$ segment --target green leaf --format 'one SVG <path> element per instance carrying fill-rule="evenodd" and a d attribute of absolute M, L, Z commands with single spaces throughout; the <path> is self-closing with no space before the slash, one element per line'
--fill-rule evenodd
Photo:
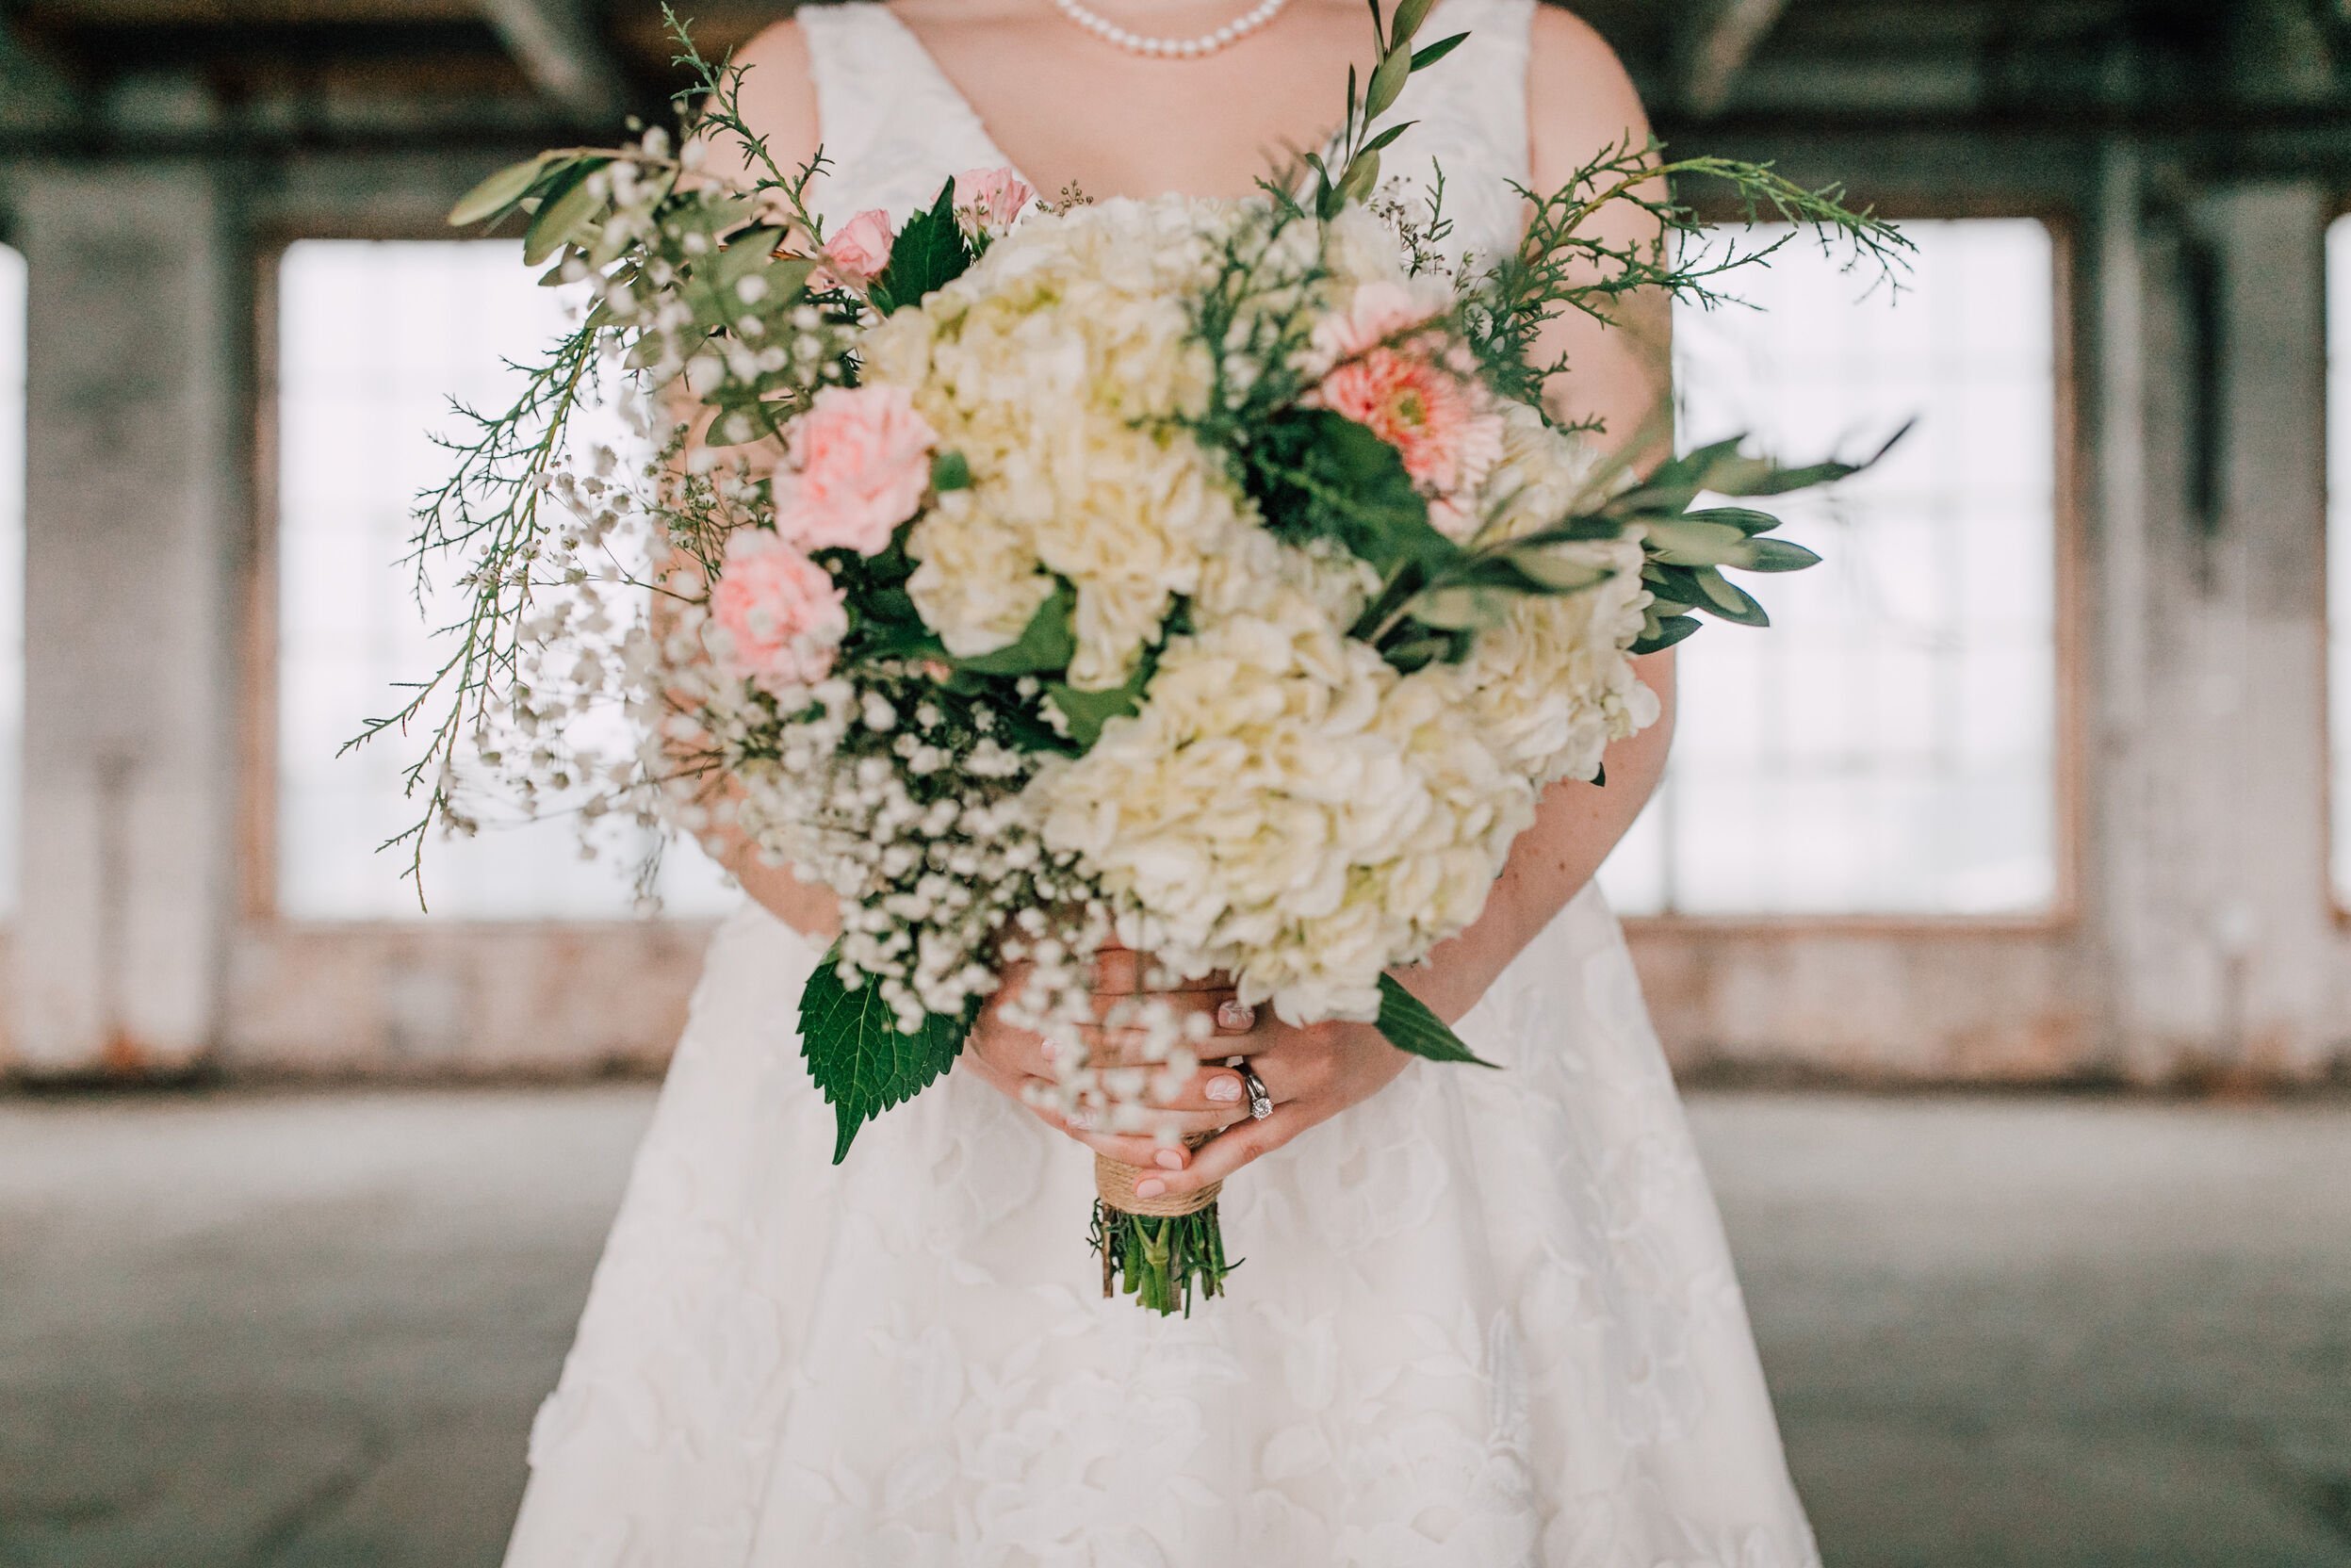
<path fill-rule="evenodd" d="M 955 216 L 953 181 L 947 182 L 930 209 L 912 216 L 894 239 L 889 263 L 871 287 L 875 308 L 884 315 L 917 302 L 960 276 L 971 264 L 972 254 Z"/>
<path fill-rule="evenodd" d="M 1730 564 L 1745 570 L 1766 573 L 1788 572 L 1806 569 L 1820 563 L 1820 556 L 1805 547 L 1788 541 L 1756 537 L 1747 543 L 1740 557 L 1733 560 Z"/>
<path fill-rule="evenodd" d="M 936 454 L 932 466 L 932 489 L 939 495 L 971 487 L 971 478 L 968 459 L 959 449 L 948 449 Z"/>
<path fill-rule="evenodd" d="M 1422 625 L 1444 630 L 1463 630 L 1495 626 L 1505 617 L 1513 596 L 1508 591 L 1462 585 L 1433 588 L 1415 596 L 1407 605 L 1407 613 Z"/>
<path fill-rule="evenodd" d="M 531 190 L 557 155 L 544 152 L 533 158 L 503 168 L 479 183 L 453 206 L 447 220 L 450 226 L 465 227 L 502 217 Z"/>
<path fill-rule="evenodd" d="M 1034 614 L 1031 621 L 1015 643 L 988 654 L 954 661 L 958 668 L 985 675 L 1015 676 L 1060 672 L 1067 667 L 1077 646 L 1071 624 L 1075 596 L 1067 583 L 1061 583 Z"/>
<path fill-rule="evenodd" d="M 1378 153 L 1392 144 L 1413 126 L 1418 122 L 1407 121 L 1388 127 L 1366 142 L 1362 150 L 1365 153 Z"/>
<path fill-rule="evenodd" d="M 1410 74 L 1412 63 L 1410 54 L 1400 47 L 1383 57 L 1375 70 L 1366 88 L 1363 117 L 1366 123 L 1376 120 L 1395 104 Z"/>
<path fill-rule="evenodd" d="M 1438 1016 L 1392 975 L 1382 973 L 1380 980 L 1380 1004 L 1376 1026 L 1387 1040 L 1400 1050 L 1431 1061 L 1465 1063 L 1491 1068 L 1496 1065 L 1479 1059 Z"/>
<path fill-rule="evenodd" d="M 1744 549 L 1748 543 L 1747 533 L 1731 524 L 1693 519 L 1687 516 L 1653 521 L 1648 528 L 1645 547 L 1652 558 L 1672 564 L 1690 566 L 1715 565 L 1737 559 L 1734 553 Z"/>
<path fill-rule="evenodd" d="M 1468 38 L 1468 33 L 1458 33 L 1416 51 L 1412 58 L 1412 70 L 1415 73 L 1425 70 L 1445 57 Z"/>
<path fill-rule="evenodd" d="M 774 257 L 775 249 L 784 239 L 786 231 L 778 227 L 758 227 L 733 237 L 720 253 L 712 270 L 715 280 L 722 285 L 730 285 L 766 267 Z"/>
<path fill-rule="evenodd" d="M 1335 194 L 1342 205 L 1365 200 L 1377 186 L 1380 168 L 1380 155 L 1374 152 L 1363 151 L 1351 160 Z"/>
<path fill-rule="evenodd" d="M 931 1014 L 913 1035 L 902 1034 L 873 981 L 852 991 L 840 981 L 836 948 L 821 960 L 804 988 L 800 1007 L 801 1052 L 814 1082 L 837 1114 L 836 1165 L 841 1163 L 862 1123 L 913 1097 L 950 1069 L 969 1032 L 970 1019 Z"/>
<path fill-rule="evenodd" d="M 589 176 L 610 160 L 582 159 L 551 186 L 524 237 L 524 264 L 536 266 L 556 253 L 594 218 L 604 204 L 588 184 Z"/>
<path fill-rule="evenodd" d="M 1435 0 L 1400 0 L 1393 15 L 1387 43 L 1390 49 L 1400 49 L 1409 42 L 1425 21 Z"/>
<path fill-rule="evenodd" d="M 1092 749 L 1108 721 L 1138 712 L 1156 661 L 1147 657 L 1124 685 L 1105 691 L 1082 691 L 1060 682 L 1047 686 L 1047 694 L 1068 726 L 1068 742 L 1081 753 Z"/>
<path fill-rule="evenodd" d="M 1284 532 L 1334 537 L 1388 579 L 1406 565 L 1420 571 L 1425 581 L 1461 558 L 1461 547 L 1429 523 L 1426 499 L 1417 493 L 1396 449 L 1366 427 L 1330 410 L 1295 410 L 1268 421 L 1249 449 L 1249 457 L 1265 465 L 1259 490 L 1268 515 Z"/>
<path fill-rule="evenodd" d="M 1557 594 L 1575 593 L 1600 585 L 1615 574 L 1613 568 L 1566 557 L 1538 547 L 1521 547 L 1510 548 L 1504 557 L 1516 571 L 1533 580 L 1544 591 Z"/>
<path fill-rule="evenodd" d="M 1719 617 L 1736 624 L 1760 628 L 1769 626 L 1769 619 L 1761 605 L 1750 596 L 1711 569 L 1700 568 L 1690 573 L 1705 596 L 1705 607 Z"/>
<path fill-rule="evenodd" d="M 1709 508 L 1685 512 L 1680 515 L 1689 520 L 1723 524 L 1739 529 L 1741 532 L 1751 536 L 1771 532 L 1781 526 L 1782 519 L 1771 514 L 1746 508 Z"/>
<path fill-rule="evenodd" d="M 1629 651 L 1636 656 L 1644 656 L 1670 648 L 1700 630 L 1703 623 L 1694 617 L 1684 615 L 1671 615 L 1659 618 L 1655 630 L 1645 630 L 1643 637 L 1634 643 Z"/>

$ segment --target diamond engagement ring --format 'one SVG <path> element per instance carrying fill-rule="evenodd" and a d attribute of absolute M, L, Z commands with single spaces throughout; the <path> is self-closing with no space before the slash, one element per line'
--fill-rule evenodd
<path fill-rule="evenodd" d="M 1265 1084 L 1245 1057 L 1236 1061 L 1247 1092 L 1249 1113 L 1252 1119 L 1264 1119 L 1273 1114 L 1274 1103 Z"/>

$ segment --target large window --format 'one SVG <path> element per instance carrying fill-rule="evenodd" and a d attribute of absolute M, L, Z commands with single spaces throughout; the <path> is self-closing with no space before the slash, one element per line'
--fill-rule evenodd
<path fill-rule="evenodd" d="M 2332 223 L 2327 241 L 2327 626 L 2333 883 L 2339 902 L 2351 906 L 2351 217 Z"/>
<path fill-rule="evenodd" d="M 27 276 L 24 256 L 13 249 L 0 245 L 0 909 L 14 910 L 17 897 L 24 694 L 24 578 L 25 471 Z"/>
<path fill-rule="evenodd" d="M 291 245 L 278 273 L 279 479 L 277 906 L 297 919 L 375 919 L 416 915 L 418 903 L 395 857 L 375 852 L 416 810 L 400 790 L 405 743 L 392 737 L 338 759 L 338 745 L 390 705 L 394 681 L 413 679 L 440 662 L 426 625 L 448 620 L 448 598 L 420 614 L 403 556 L 416 494 L 445 475 L 449 459 L 430 435 L 453 430 L 450 399 L 477 407 L 503 407 L 514 384 L 505 362 L 531 358 L 563 325 L 564 302 L 536 285 L 512 243 L 313 241 Z M 605 918 L 628 912 L 632 897 L 622 864 L 583 860 L 570 825 L 556 820 L 427 845 L 428 887 L 434 913 L 478 918 Z M 706 912 L 720 900 L 717 874 L 696 850 L 672 853 L 663 890 L 672 913 Z"/>
<path fill-rule="evenodd" d="M 2057 897 L 2060 845 L 2055 648 L 2057 386 L 2055 260 L 2050 234 L 2037 221 L 1999 220 L 1905 223 L 1918 250 L 1911 277 L 1891 292 L 1800 242 L 1737 286 L 1756 310 L 1682 311 L 1674 325 L 1685 444 L 1748 432 L 1762 449 L 1795 461 L 1868 450 L 1905 418 L 1918 425 L 1886 463 L 1828 499 L 1789 506 L 1786 535 L 1820 550 L 1827 564 L 1756 584 L 1777 624 L 1762 632 L 1712 623 L 1681 652 L 1681 725 L 1667 784 L 1603 874 L 1610 894 L 1626 912 L 1708 915 L 2020 915 L 2048 909 Z"/>

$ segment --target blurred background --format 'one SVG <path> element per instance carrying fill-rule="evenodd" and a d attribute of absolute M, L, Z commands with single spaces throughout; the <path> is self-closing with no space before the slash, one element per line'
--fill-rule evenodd
<path fill-rule="evenodd" d="M 1772 584 L 1773 633 L 1714 627 L 1685 650 L 1682 729 L 1669 786 L 1607 871 L 1722 1195 L 1797 1471 L 1832 1564 L 2351 1564 L 2351 49 L 2343 0 L 1592 0 L 1675 150 L 1759 157 L 1901 218 L 1919 252 L 1906 287 L 1889 293 L 1800 245 L 1740 290 L 1762 309 L 1682 317 L 1690 437 L 1748 431 L 1799 459 L 1922 422 L 1886 466 L 1791 525 L 1830 564 Z M 403 821 L 396 750 L 334 754 L 431 655 L 397 558 L 451 396 L 484 399 L 557 318 L 509 242 L 450 239 L 439 216 L 490 168 L 657 106 L 670 80 L 658 7 L 617 0 L 14 0 L 0 10 L 0 1565 L 491 1564 L 521 1485 L 524 1431 L 555 1371 L 714 916 L 729 899 L 708 866 L 678 856 L 662 920 L 632 920 L 627 888 L 553 826 L 437 855 L 430 917 L 374 845 Z M 707 52 L 742 41 L 785 7 L 713 0 L 692 12 Z"/>

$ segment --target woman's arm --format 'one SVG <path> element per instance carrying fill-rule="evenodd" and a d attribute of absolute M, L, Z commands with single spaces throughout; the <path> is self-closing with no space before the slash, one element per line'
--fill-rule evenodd
<path fill-rule="evenodd" d="M 1519 840 L 1478 923 L 1434 953 L 1429 965 L 1402 978 L 1449 1023 L 1467 1012 L 1514 956 L 1584 888 L 1644 808 L 1663 774 L 1674 720 L 1674 654 L 1670 650 L 1637 661 L 1636 671 L 1660 700 L 1662 714 L 1653 727 L 1610 747 L 1605 760 L 1605 785 L 1562 781 L 1546 793 L 1535 824 Z M 1623 301 L 1620 320 L 1608 325 L 1574 311 L 1547 325 L 1538 358 L 1564 357 L 1571 369 L 1545 390 L 1555 414 L 1567 420 L 1600 420 L 1602 446 L 1626 451 L 1644 468 L 1670 454 L 1671 303 L 1661 296 L 1641 295 Z M 1533 15 L 1528 90 L 1532 189 L 1546 193 L 1560 187 L 1595 154 L 1621 141 L 1645 144 L 1651 129 L 1631 82 L 1607 43 L 1583 20 L 1545 4 Z M 1655 218 L 1628 202 L 1596 214 L 1591 230 L 1612 245 L 1653 243 L 1660 230 Z"/>

